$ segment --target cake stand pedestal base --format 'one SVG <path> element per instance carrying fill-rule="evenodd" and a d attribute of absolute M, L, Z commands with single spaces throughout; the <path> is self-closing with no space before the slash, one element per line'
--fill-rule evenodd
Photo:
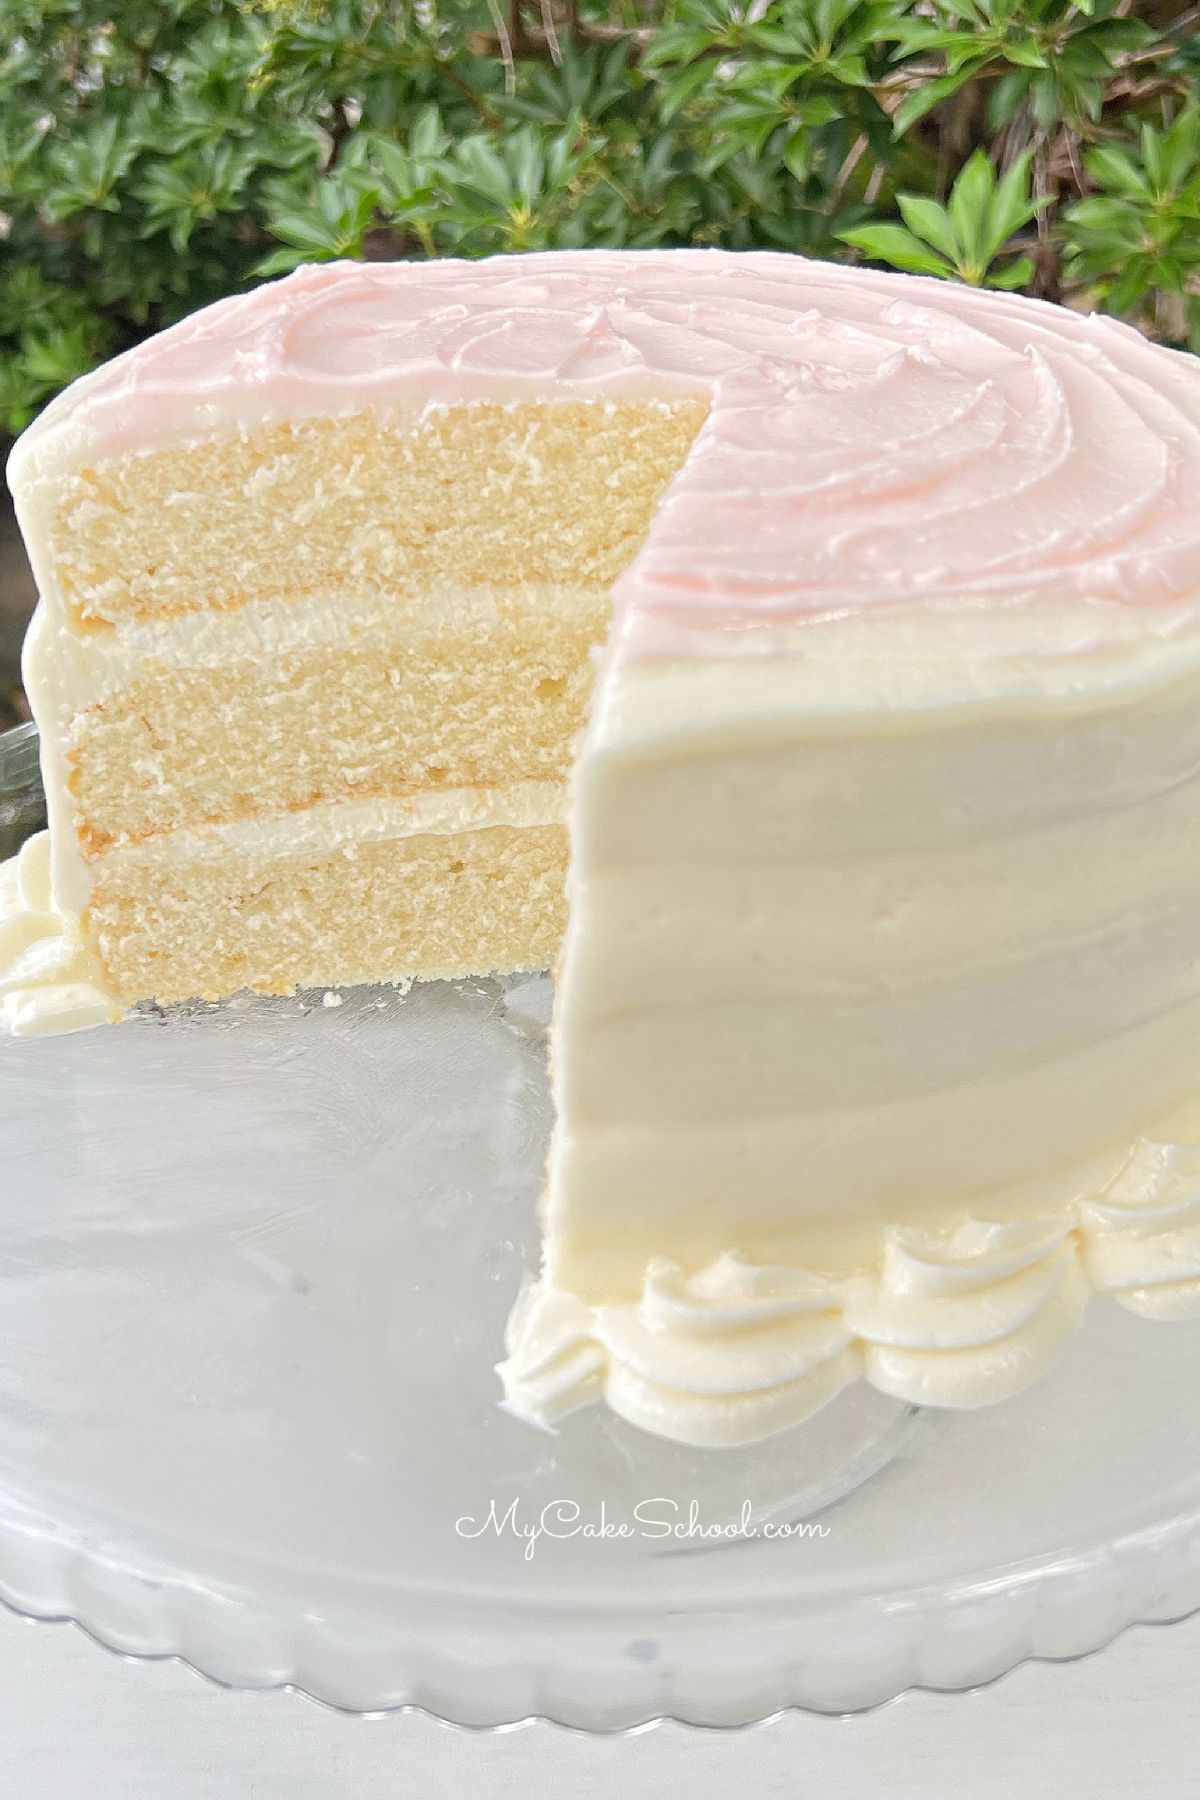
<path fill-rule="evenodd" d="M 651 1439 L 596 1407 L 548 1437 L 503 1414 L 491 1368 L 521 1272 L 536 1262 L 535 1204 L 549 1123 L 544 1047 L 549 982 L 524 979 L 354 991 L 333 1007 L 312 996 L 141 1015 L 121 1028 L 56 1039 L 0 1042 L 0 1595 L 32 1615 L 73 1617 L 118 1651 L 184 1658 L 217 1680 L 246 1687 L 291 1684 L 350 1711 L 419 1705 L 447 1719 L 487 1727 L 542 1713 L 577 1728 L 621 1729 L 664 1714 L 715 1726 L 745 1723 L 792 1705 L 838 1711 L 869 1707 L 914 1684 L 959 1688 L 989 1680 L 1028 1656 L 1073 1657 L 1095 1649 L 1132 1621 L 1177 1617 L 1200 1605 L 1200 1323 L 1152 1326 L 1101 1302 L 1050 1377 L 1017 1400 L 974 1414 L 914 1414 L 859 1384 L 796 1431 L 742 1451 L 695 1451 Z"/>

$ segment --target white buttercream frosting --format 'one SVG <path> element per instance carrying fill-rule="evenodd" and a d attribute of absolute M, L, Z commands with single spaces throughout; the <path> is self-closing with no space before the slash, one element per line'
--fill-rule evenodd
<path fill-rule="evenodd" d="M 1135 1148 L 1116 1180 L 1101 1197 L 1083 1206 L 1085 1266 L 1092 1285 L 1142 1316 L 1163 1319 L 1188 1317 L 1200 1312 L 1200 1147 L 1143 1141 Z"/>
<path fill-rule="evenodd" d="M 295 812 L 253 815 L 244 819 L 181 827 L 167 833 L 121 843 L 107 853 L 111 860 L 152 862 L 157 858 L 218 861 L 228 853 L 268 856 L 322 856 L 360 844 L 395 840 L 427 834 L 446 835 L 504 825 L 529 829 L 565 823 L 566 797 L 561 781 L 531 781 L 498 788 L 479 786 L 426 790 L 416 793 L 320 802 Z"/>
<path fill-rule="evenodd" d="M 649 1264 L 641 1297 L 634 1304 L 592 1306 L 543 1282 L 530 1284 L 510 1319 L 506 1360 L 498 1366 L 508 1406 L 521 1416 L 547 1426 L 600 1397 L 629 1421 L 685 1443 L 732 1446 L 785 1429 L 809 1416 L 860 1374 L 879 1390 L 913 1404 L 966 1409 L 1008 1398 L 1043 1376 L 1077 1325 L 1092 1292 L 1107 1293 L 1146 1317 L 1175 1318 L 1200 1315 L 1200 1147 L 1143 1142 L 1104 1191 L 1053 1220 L 990 1222 L 966 1216 L 944 1232 L 896 1227 L 883 1233 L 879 1266 L 837 1281 L 797 1269 L 753 1266 L 728 1253 L 691 1275 L 663 1259 Z"/>
<path fill-rule="evenodd" d="M 28 840 L 16 857 L 0 865 L 0 1028 L 22 1037 L 72 1031 L 115 1020 L 120 1012 L 106 993 L 74 919 L 57 909 L 51 891 L 49 833 L 41 832 Z"/>

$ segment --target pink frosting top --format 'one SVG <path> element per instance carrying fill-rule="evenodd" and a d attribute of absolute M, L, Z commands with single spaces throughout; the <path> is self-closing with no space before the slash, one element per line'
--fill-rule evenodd
<path fill-rule="evenodd" d="M 769 253 L 596 251 L 419 263 L 318 265 L 198 313 L 78 383 L 46 410 L 15 452 L 13 483 L 103 457 L 279 418 L 374 408 L 395 415 L 474 400 L 709 395 L 712 411 L 616 597 L 652 639 L 706 627 L 753 638 L 755 628 L 882 603 L 1018 604 L 1048 598 L 1147 605 L 1200 595 L 1200 361 L 1152 345 L 1127 326 L 1013 296 Z"/>

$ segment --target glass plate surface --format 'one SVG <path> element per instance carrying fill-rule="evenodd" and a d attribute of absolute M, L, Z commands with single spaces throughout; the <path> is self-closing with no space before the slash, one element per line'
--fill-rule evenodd
<path fill-rule="evenodd" d="M 367 990 L 140 1015 L 122 1028 L 0 1045 L 0 1594 L 24 1612 L 73 1618 L 123 1653 L 181 1656 L 218 1681 L 247 1687 L 291 1683 L 336 1706 L 367 1711 L 415 1703 L 460 1724 L 495 1725 L 539 1713 L 576 1727 L 617 1730 L 663 1714 L 712 1725 L 744 1724 L 791 1705 L 838 1711 L 871 1706 L 914 1684 L 961 1688 L 991 1679 L 1027 1656 L 1071 1657 L 1094 1649 L 1131 1621 L 1177 1617 L 1200 1605 L 1200 1325 L 1150 1325 L 1101 1302 L 1050 1378 L 1017 1400 L 976 1414 L 915 1414 L 859 1385 L 806 1425 L 750 1450 L 696 1452 L 654 1440 L 594 1408 L 547 1436 L 502 1413 L 492 1366 L 521 1273 L 536 1264 L 536 1199 L 550 1118 L 544 1063 L 548 978 Z"/>

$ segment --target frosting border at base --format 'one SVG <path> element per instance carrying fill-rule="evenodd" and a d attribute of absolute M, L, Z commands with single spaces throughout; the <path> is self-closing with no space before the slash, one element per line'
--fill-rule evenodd
<path fill-rule="evenodd" d="M 1054 1219 L 990 1221 L 965 1212 L 945 1231 L 892 1227 L 882 1232 L 878 1267 L 837 1281 L 795 1267 L 755 1265 L 730 1252 L 690 1275 L 665 1256 L 650 1262 L 638 1302 L 596 1306 L 543 1280 L 528 1284 L 508 1319 L 505 1359 L 497 1365 L 509 1412 L 546 1428 L 597 1399 L 641 1429 L 697 1447 L 730 1447 L 772 1436 L 810 1417 L 857 1378 L 910 1405 L 972 1409 L 1017 1395 L 1046 1373 L 1080 1322 L 1092 1295 L 1106 1294 L 1136 1314 L 1160 1321 L 1200 1316 L 1200 1146 L 1142 1138 L 1101 1192 L 1075 1202 Z"/>

